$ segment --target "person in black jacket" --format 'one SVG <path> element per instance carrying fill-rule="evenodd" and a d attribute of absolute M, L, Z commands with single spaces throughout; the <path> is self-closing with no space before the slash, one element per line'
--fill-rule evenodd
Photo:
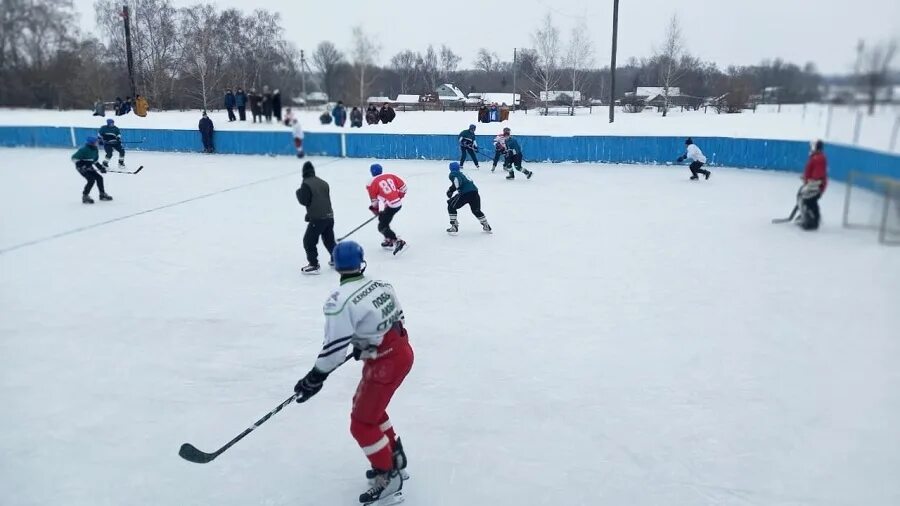
<path fill-rule="evenodd" d="M 267 123 L 271 123 L 272 119 L 272 97 L 273 99 L 272 93 L 267 85 L 263 85 L 263 89 L 261 103 L 262 110 L 262 114 L 265 118 Z"/>
<path fill-rule="evenodd" d="M 228 121 L 231 122 L 236 121 L 236 117 L 234 113 L 234 108 L 236 104 L 236 98 L 233 93 L 230 88 L 226 89 L 224 97 L 224 105 L 227 111 L 228 115 Z"/>
<path fill-rule="evenodd" d="M 361 110 L 357 107 L 353 107 L 353 108 L 350 114 L 350 124 L 351 128 L 354 127 L 361 127 L 363 122 L 363 114 Z"/>
<path fill-rule="evenodd" d="M 302 172 L 303 183 L 296 191 L 297 201 L 306 208 L 305 220 L 308 224 L 303 239 L 303 244 L 307 255 L 308 265 L 300 269 L 303 274 L 320 274 L 317 245 L 320 237 L 330 256 L 335 246 L 334 228 L 334 218 L 330 196 L 329 184 L 316 176 L 313 164 L 307 160 L 303 165 Z M 329 261 L 329 265 L 333 265 L 333 261 Z"/>
<path fill-rule="evenodd" d="M 201 134 L 201 138 L 204 148 L 204 153 L 213 153 L 214 151 L 213 137 L 214 133 L 214 126 L 212 120 L 207 115 L 206 111 L 203 111 L 198 127 Z"/>
<path fill-rule="evenodd" d="M 246 121 L 246 113 L 247 95 L 242 88 L 238 88 L 235 97 L 235 103 L 237 107 L 239 115 L 239 121 Z"/>
<path fill-rule="evenodd" d="M 282 102 L 280 90 L 276 89 L 273 93 L 272 100 L 272 104 L 273 114 L 275 118 L 278 122 L 282 122 Z"/>
<path fill-rule="evenodd" d="M 254 87 L 250 91 L 249 100 L 252 118 L 253 123 L 262 122 L 262 110 L 261 106 L 262 98 L 261 96 Z"/>

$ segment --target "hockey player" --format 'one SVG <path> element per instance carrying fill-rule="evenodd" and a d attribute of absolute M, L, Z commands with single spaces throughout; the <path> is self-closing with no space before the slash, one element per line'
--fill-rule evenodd
<path fill-rule="evenodd" d="M 291 120 L 292 127 L 294 140 L 294 145 L 296 149 L 298 158 L 303 158 L 305 155 L 303 144 L 304 137 L 304 133 L 302 128 L 297 118 L 293 117 Z"/>
<path fill-rule="evenodd" d="M 707 160 L 697 145 L 693 143 L 692 137 L 688 137 L 685 141 L 686 148 L 686 152 L 677 159 L 679 163 L 689 158 L 691 161 L 689 168 L 692 174 L 690 178 L 692 180 L 699 180 L 698 173 L 704 175 L 706 180 L 708 180 L 711 174 L 709 170 L 701 169 Z"/>
<path fill-rule="evenodd" d="M 385 239 L 381 244 L 382 248 L 393 249 L 393 255 L 399 254 L 406 246 L 406 242 L 398 238 L 396 234 L 390 227 L 391 222 L 396 214 L 401 210 L 402 200 L 406 195 L 407 187 L 404 181 L 396 175 L 388 173 L 383 173 L 383 167 L 376 163 L 370 166 L 370 172 L 374 179 L 366 187 L 371 202 L 369 210 L 378 217 L 378 229 Z"/>
<path fill-rule="evenodd" d="M 471 211 L 476 218 L 478 218 L 485 232 L 491 232 L 492 230 L 483 212 L 481 212 L 481 201 L 478 189 L 469 177 L 462 173 L 460 165 L 456 162 L 449 163 L 449 178 L 452 183 L 446 193 L 448 198 L 447 202 L 450 224 L 450 228 L 446 229 L 448 233 L 455 234 L 458 232 L 458 228 L 457 211 L 466 205 L 469 205 Z"/>
<path fill-rule="evenodd" d="M 494 172 L 501 157 L 505 157 L 506 151 L 506 139 L 510 132 L 510 128 L 505 127 L 502 132 L 495 137 L 493 141 L 495 152 L 491 172 Z"/>
<path fill-rule="evenodd" d="M 824 154 L 824 144 L 821 140 L 811 141 L 811 151 L 802 176 L 803 184 L 799 195 L 801 215 L 800 227 L 810 231 L 818 229 L 820 221 L 820 211 L 818 202 L 826 189 L 828 181 L 827 172 L 827 160 Z"/>
<path fill-rule="evenodd" d="M 297 201 L 306 208 L 306 216 L 307 228 L 303 238 L 303 243 L 309 265 L 300 269 L 303 274 L 319 274 L 320 268 L 318 257 L 317 243 L 320 237 L 330 256 L 335 246 L 334 227 L 334 216 L 330 199 L 330 189 L 328 183 L 316 176 L 314 166 L 309 160 L 303 164 L 302 173 L 303 182 L 296 192 Z"/>
<path fill-rule="evenodd" d="M 404 324 L 403 310 L 392 286 L 384 281 L 369 279 L 364 276 L 365 265 L 363 248 L 357 243 L 349 240 L 340 243 L 333 249 L 334 267 L 340 274 L 340 286 L 330 294 L 324 305 L 325 331 L 323 348 L 311 370 L 295 385 L 294 390 L 298 395 L 297 402 L 305 402 L 321 390 L 328 375 L 346 360 L 348 347 L 352 346 L 353 357 L 364 362 L 361 379 L 353 398 L 350 431 L 369 461 L 372 468 L 366 474 L 372 482 L 372 487 L 358 497 L 362 505 L 379 504 L 394 504 L 402 500 L 403 470 L 407 464 L 406 456 L 386 411 L 392 397 L 410 371 L 414 361 L 414 356 Z"/>
<path fill-rule="evenodd" d="M 459 135 L 459 142 L 461 153 L 460 166 L 463 167 L 468 154 L 470 156 L 476 168 L 479 168 L 479 163 L 476 154 L 478 148 L 475 133 L 476 127 L 474 124 L 470 124 L 467 130 L 463 130 Z"/>
<path fill-rule="evenodd" d="M 71 159 L 75 164 L 76 169 L 87 181 L 82 194 L 82 203 L 87 204 L 93 204 L 94 200 L 88 195 L 96 182 L 99 192 L 99 197 L 101 201 L 110 201 L 114 199 L 105 192 L 104 182 L 103 177 L 97 172 L 106 173 L 106 168 L 98 162 L 99 158 L 98 141 L 96 137 L 91 136 L 86 138 L 85 145 L 80 148 L 72 155 Z"/>
<path fill-rule="evenodd" d="M 113 119 L 107 119 L 106 124 L 99 129 L 99 135 L 105 150 L 105 158 L 102 163 L 105 168 L 108 168 L 114 149 L 119 155 L 118 164 L 120 168 L 124 168 L 124 160 L 125 152 L 122 146 L 121 133 L 118 127 L 115 126 Z"/>
<path fill-rule="evenodd" d="M 515 177 L 513 167 L 524 174 L 528 180 L 534 175 L 531 171 L 522 168 L 522 150 L 516 138 L 512 137 L 509 129 L 505 127 L 504 132 L 506 150 L 505 154 L 504 167 L 508 172 L 507 180 L 513 180 Z"/>

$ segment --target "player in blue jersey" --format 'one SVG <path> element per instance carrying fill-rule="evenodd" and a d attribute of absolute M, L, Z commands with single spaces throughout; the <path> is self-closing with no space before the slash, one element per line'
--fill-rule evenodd
<path fill-rule="evenodd" d="M 458 232 L 457 211 L 466 205 L 469 205 L 472 212 L 479 220 L 485 232 L 491 232 L 492 228 L 487 221 L 485 216 L 481 209 L 481 201 L 478 189 L 472 180 L 462 172 L 459 162 L 451 162 L 449 165 L 450 172 L 448 176 L 452 184 L 446 192 L 449 217 L 451 226 L 447 230 L 448 233 L 454 234 Z"/>

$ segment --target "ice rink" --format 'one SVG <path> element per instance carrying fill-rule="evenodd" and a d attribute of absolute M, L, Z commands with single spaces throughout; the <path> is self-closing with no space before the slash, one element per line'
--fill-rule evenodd
<path fill-rule="evenodd" d="M 822 201 L 824 224 L 815 234 L 769 221 L 789 214 L 799 182 L 795 174 L 716 168 L 710 181 L 689 182 L 687 167 L 531 163 L 535 178 L 506 181 L 499 172 L 471 171 L 495 234 L 485 234 L 466 208 L 460 212 L 461 234 L 447 236 L 446 162 L 387 160 L 383 166 L 405 178 L 411 191 L 394 227 L 411 248 L 398 258 L 382 250 L 374 223 L 352 236 L 367 249 L 368 275 L 393 282 L 404 308 L 417 363 L 389 409 L 410 461 L 404 492 L 410 506 L 590 505 L 630 506 L 713 505 L 897 505 L 900 497 L 900 251 L 879 245 L 873 232 L 841 229 L 843 186 L 833 182 Z M 68 160 L 73 150 L 2 149 L 0 254 L 0 503 L 12 506 L 281 506 L 357 504 L 368 463 L 349 433 L 349 408 L 361 365 L 352 361 L 331 375 L 320 395 L 303 405 L 291 405 L 215 461 L 204 465 L 186 463 L 176 453 L 185 441 L 212 452 L 286 398 L 320 352 L 324 303 L 338 275 L 301 276 L 303 213 L 293 194 L 302 180 L 296 158 L 129 152 L 129 166 L 146 165 L 138 175 L 108 174 L 105 178 L 113 203 L 80 204 L 81 179 Z M 338 236 L 367 219 L 368 159 L 314 159 L 318 175 L 330 183 Z"/>

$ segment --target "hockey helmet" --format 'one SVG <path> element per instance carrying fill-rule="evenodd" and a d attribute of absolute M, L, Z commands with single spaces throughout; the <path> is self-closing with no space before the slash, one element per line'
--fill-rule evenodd
<path fill-rule="evenodd" d="M 375 163 L 370 166 L 370 172 L 373 177 L 377 176 L 382 174 L 383 170 L 382 166 L 377 163 Z"/>
<path fill-rule="evenodd" d="M 508 127 L 504 127 L 502 133 L 505 135 L 510 135 L 511 133 L 511 129 Z"/>
<path fill-rule="evenodd" d="M 459 163 L 454 161 L 455 162 L 450 162 L 449 167 L 450 172 L 455 172 L 460 170 L 460 165 Z"/>
<path fill-rule="evenodd" d="M 114 120 L 110 118 L 106 120 L 106 124 L 111 126 L 112 125 L 114 124 Z"/>
<path fill-rule="evenodd" d="M 810 148 L 811 152 L 823 151 L 824 147 L 824 142 L 820 139 L 815 139 L 810 142 Z"/>
<path fill-rule="evenodd" d="M 468 128 L 468 130 L 473 131 L 473 133 L 476 129 L 476 125 L 474 124 L 470 124 Z"/>
<path fill-rule="evenodd" d="M 95 136 L 90 136 L 86 137 L 85 142 L 88 145 L 96 145 L 98 141 L 97 137 Z"/>
<path fill-rule="evenodd" d="M 691 137 L 689 137 L 685 140 L 684 144 L 686 145 L 690 145 L 693 144 L 693 141 Z"/>
<path fill-rule="evenodd" d="M 364 262 L 364 251 L 361 245 L 352 240 L 348 240 L 337 243 L 332 252 L 332 256 L 335 270 L 340 273 L 352 273 L 362 271 Z"/>

